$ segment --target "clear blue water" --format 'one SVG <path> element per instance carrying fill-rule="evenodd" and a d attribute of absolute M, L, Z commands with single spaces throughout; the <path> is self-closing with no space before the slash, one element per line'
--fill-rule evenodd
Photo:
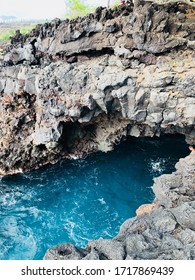
<path fill-rule="evenodd" d="M 142 203 L 149 203 L 154 199 L 152 190 L 153 178 L 163 173 L 169 173 L 174 170 L 174 166 L 180 157 L 184 157 L 189 153 L 183 137 L 176 137 L 166 136 L 159 139 L 139 139 L 131 138 L 120 145 L 113 151 L 106 154 L 102 153 L 91 155 L 84 159 L 68 161 L 64 161 L 55 165 L 51 165 L 37 171 L 22 175 L 17 175 L 3 178 L 0 183 L 0 259 L 42 259 L 47 249 L 52 246 L 65 242 L 71 242 L 78 246 L 85 246 L 88 240 L 95 239 L 102 237 L 111 238 L 118 233 L 121 223 L 130 217 L 135 216 L 135 211 Z"/>

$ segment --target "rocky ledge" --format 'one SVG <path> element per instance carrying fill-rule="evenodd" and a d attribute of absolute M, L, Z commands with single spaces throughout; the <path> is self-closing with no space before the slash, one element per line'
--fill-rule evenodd
<path fill-rule="evenodd" d="M 77 158 L 96 151 L 109 151 L 118 143 L 129 135 L 139 137 L 178 133 L 185 135 L 187 143 L 195 145 L 195 95 L 194 91 L 195 77 L 195 10 L 193 1 L 187 1 L 163 4 L 135 0 L 135 6 L 131 3 L 111 9 L 101 8 L 83 18 L 62 21 L 58 19 L 38 26 L 29 34 L 24 36 L 18 31 L 11 41 L 11 45 L 7 49 L 1 62 L 0 73 L 0 175 L 7 175 L 35 169 L 48 163 L 54 163 L 63 158 Z M 146 252 L 145 258 L 164 258 L 161 248 L 167 248 L 170 258 L 174 258 L 174 250 L 178 250 L 178 257 L 193 258 L 193 228 L 187 226 L 184 231 L 177 214 L 182 208 L 193 215 L 194 207 L 193 201 L 187 200 L 186 189 L 178 186 L 185 185 L 185 177 L 189 185 L 189 189 L 193 190 L 194 184 L 189 179 L 189 175 L 182 176 L 183 169 L 178 169 L 178 173 L 172 175 L 179 179 L 169 188 L 170 180 L 163 182 L 164 177 L 160 177 L 154 187 L 157 197 L 153 211 L 126 222 L 122 227 L 119 235 L 113 240 L 102 240 L 90 242 L 85 250 L 75 249 L 72 245 L 63 245 L 49 251 L 45 258 L 76 258 L 94 258 L 107 259 L 144 258 L 141 252 Z M 169 250 L 170 237 L 175 245 L 173 251 Z M 193 167 L 193 154 L 189 158 L 192 163 L 187 172 Z M 130 242 L 134 247 L 134 254 L 131 249 Z M 158 249 L 155 253 L 155 245 Z M 58 252 L 57 256 L 52 252 Z M 177 204 L 181 199 L 181 204 Z"/>

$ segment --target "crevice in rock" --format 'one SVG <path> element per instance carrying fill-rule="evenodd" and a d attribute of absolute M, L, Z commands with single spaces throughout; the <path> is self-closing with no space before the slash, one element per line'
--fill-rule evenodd
<path fill-rule="evenodd" d="M 68 62 L 69 63 L 83 62 L 84 61 L 94 59 L 101 56 L 108 55 L 114 55 L 114 50 L 111 48 L 105 47 L 107 48 L 103 48 L 100 50 L 91 50 L 79 52 L 73 53 L 72 54 L 67 56 L 65 52 L 57 53 L 56 55 L 59 59 L 60 60 L 64 60 Z"/>
<path fill-rule="evenodd" d="M 69 121 L 71 122 L 60 122 L 58 126 L 58 130 L 60 131 L 61 135 L 61 136 L 58 143 L 59 145 L 59 149 L 66 152 L 70 154 L 74 152 L 77 154 L 77 150 L 79 152 L 77 149 L 77 146 L 84 142 L 83 145 L 87 139 L 91 140 L 90 135 L 94 133 L 95 129 L 95 124 L 91 124 L 83 125 L 78 122 L 73 122 Z"/>
<path fill-rule="evenodd" d="M 124 245 L 123 249 L 124 247 L 124 254 L 123 259 L 124 261 L 127 257 L 127 252 L 126 245 Z"/>
<path fill-rule="evenodd" d="M 105 256 L 105 253 L 104 255 L 101 251 L 101 253 L 98 253 L 99 257 L 99 260 L 110 260 L 106 257 L 108 256 Z"/>

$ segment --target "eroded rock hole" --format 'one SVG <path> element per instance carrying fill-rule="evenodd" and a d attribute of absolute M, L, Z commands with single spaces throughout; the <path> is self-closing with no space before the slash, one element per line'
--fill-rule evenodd
<path fill-rule="evenodd" d="M 78 122 L 73 122 L 69 121 L 71 122 L 60 122 L 58 128 L 61 134 L 61 136 L 59 140 L 59 145 L 62 149 L 68 153 L 70 153 L 74 152 L 76 147 L 83 144 L 84 146 L 85 141 L 86 141 L 90 140 L 91 136 L 95 130 L 95 124 L 91 124 L 85 125 L 86 124 L 81 124 Z M 83 116 L 88 112 L 88 108 L 86 107 L 83 112 Z"/>

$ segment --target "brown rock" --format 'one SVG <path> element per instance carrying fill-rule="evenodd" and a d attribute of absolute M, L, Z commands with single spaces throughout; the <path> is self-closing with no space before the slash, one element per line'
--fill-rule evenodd
<path fill-rule="evenodd" d="M 144 204 L 139 207 L 136 211 L 136 215 L 138 216 L 143 214 L 152 212 L 153 209 L 158 207 L 158 203 L 153 203 L 151 204 Z"/>

